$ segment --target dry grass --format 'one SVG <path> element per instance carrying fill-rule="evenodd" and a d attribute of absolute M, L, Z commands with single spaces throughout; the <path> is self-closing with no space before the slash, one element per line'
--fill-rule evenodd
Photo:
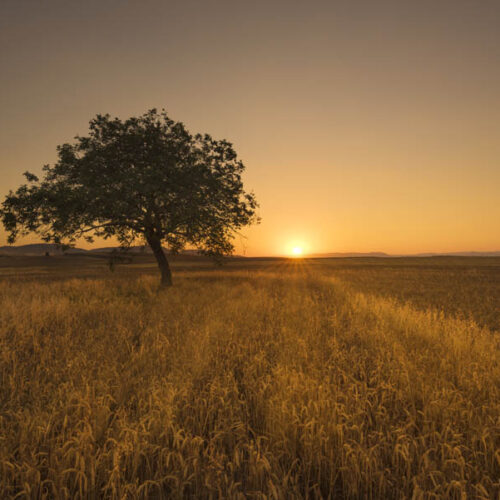
<path fill-rule="evenodd" d="M 328 274 L 333 273 L 343 281 L 352 285 L 354 289 L 385 297 L 392 297 L 404 302 L 408 302 L 420 310 L 433 309 L 466 320 L 470 320 L 494 330 L 500 330 L 500 315 L 499 311 L 500 295 L 500 258 L 476 258 L 442 257 L 440 258 L 427 258 L 379 259 L 378 265 L 364 263 L 357 266 L 334 266 L 334 259 L 325 260 L 323 265 Z"/>
<path fill-rule="evenodd" d="M 266 271 L 203 271 L 182 273 L 173 289 L 157 295 L 155 277 L 121 280 L 75 280 L 39 282 L 4 281 L 0 291 L 0 498 L 184 498 L 188 497 L 273 498 L 499 498 L 500 489 L 500 335 L 471 321 L 453 318 L 432 310 L 419 310 L 389 298 L 362 295 L 332 276 L 289 266 Z"/>

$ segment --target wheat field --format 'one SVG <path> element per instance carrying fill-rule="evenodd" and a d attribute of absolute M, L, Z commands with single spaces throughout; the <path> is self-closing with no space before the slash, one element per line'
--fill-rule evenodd
<path fill-rule="evenodd" d="M 414 498 L 500 498 L 500 333 L 480 321 L 361 290 L 334 273 L 296 264 L 258 269 L 177 271 L 175 287 L 159 293 L 155 276 L 139 275 L 121 279 L 4 280 L 0 289 L 0 498 L 95 499 L 176 498 Z"/>

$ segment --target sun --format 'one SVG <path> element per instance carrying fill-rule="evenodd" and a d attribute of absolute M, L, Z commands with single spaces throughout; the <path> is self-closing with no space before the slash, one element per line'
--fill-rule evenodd
<path fill-rule="evenodd" d="M 299 257 L 303 255 L 303 251 L 302 247 L 298 246 L 294 246 L 292 249 L 292 253 L 291 251 L 293 257 Z"/>

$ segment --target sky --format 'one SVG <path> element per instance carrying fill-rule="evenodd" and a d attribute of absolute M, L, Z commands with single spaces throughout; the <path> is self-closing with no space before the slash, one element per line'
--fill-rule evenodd
<path fill-rule="evenodd" d="M 203 132 L 231 141 L 246 166 L 244 186 L 256 193 L 262 222 L 235 239 L 237 253 L 248 255 L 283 255 L 300 246 L 305 253 L 378 251 L 400 253 L 500 250 L 500 1 L 462 0 L 223 1 L 114 0 L 58 1 L 1 0 L 0 5 L 0 200 L 23 182 L 23 171 L 40 173 L 43 165 L 56 160 L 56 146 L 86 133 L 89 120 L 101 112 L 124 118 L 139 115 L 151 108 L 166 109 L 172 119 L 184 122 L 191 133 Z M 0 245 L 5 244 L 7 235 L 1 229 Z M 34 236 L 19 243 L 39 241 Z"/>

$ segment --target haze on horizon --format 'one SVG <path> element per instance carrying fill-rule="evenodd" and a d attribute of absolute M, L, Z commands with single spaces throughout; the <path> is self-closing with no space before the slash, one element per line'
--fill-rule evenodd
<path fill-rule="evenodd" d="M 22 171 L 41 172 L 42 165 L 55 161 L 56 146 L 86 132 L 89 120 L 100 112 L 127 118 L 153 108 L 165 108 L 173 119 L 183 121 L 191 132 L 204 132 L 231 141 L 247 168 L 244 186 L 256 192 L 263 223 L 245 232 L 247 239 L 236 238 L 236 252 L 248 255 L 282 255 L 300 247 L 304 253 L 381 251 L 393 254 L 426 252 L 489 251 L 500 250 L 500 29 L 500 3 L 496 1 L 353 1 L 195 2 L 91 0 L 84 2 L 4 0 L 0 6 L 0 52 L 2 115 L 0 122 L 0 198 L 23 182 Z M 1 230 L 0 246 L 7 238 Z M 18 243 L 37 242 L 35 237 Z"/>

